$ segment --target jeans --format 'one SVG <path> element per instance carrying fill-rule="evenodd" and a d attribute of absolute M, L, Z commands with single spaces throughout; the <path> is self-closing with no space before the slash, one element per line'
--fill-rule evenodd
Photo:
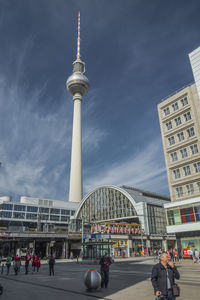
<path fill-rule="evenodd" d="M 173 293 L 171 289 L 169 290 L 168 291 L 167 295 L 163 295 L 163 298 L 161 299 L 166 300 L 175 300 L 176 299 L 173 295 Z"/>
<path fill-rule="evenodd" d="M 49 265 L 49 273 L 50 277 L 52 272 L 53 276 L 54 276 L 54 265 Z"/>
<path fill-rule="evenodd" d="M 25 274 L 28 274 L 29 265 L 29 261 L 26 261 L 25 264 Z"/>
<path fill-rule="evenodd" d="M 11 264 L 7 264 L 6 267 L 7 265 L 7 276 L 9 274 L 10 270 L 10 268 Z"/>
<path fill-rule="evenodd" d="M 102 277 L 101 285 L 102 289 L 104 286 L 104 284 L 106 289 L 109 281 L 109 271 L 101 271 L 101 279 Z"/>

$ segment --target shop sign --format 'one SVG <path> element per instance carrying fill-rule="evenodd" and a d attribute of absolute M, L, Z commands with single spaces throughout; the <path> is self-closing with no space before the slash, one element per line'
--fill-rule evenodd
<path fill-rule="evenodd" d="M 133 225 L 134 224 L 118 223 L 106 223 L 102 225 L 92 225 L 91 228 L 91 233 L 101 233 L 120 234 L 144 234 L 144 229 L 140 230 L 140 226 L 139 224 Z"/>

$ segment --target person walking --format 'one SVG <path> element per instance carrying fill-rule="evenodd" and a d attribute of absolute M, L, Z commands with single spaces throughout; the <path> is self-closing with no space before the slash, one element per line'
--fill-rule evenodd
<path fill-rule="evenodd" d="M 194 252 L 195 262 L 199 262 L 199 252 L 196 248 Z"/>
<path fill-rule="evenodd" d="M 14 259 L 14 266 L 13 264 L 14 267 L 15 275 L 18 275 L 19 270 L 20 272 L 21 261 L 21 257 L 17 255 L 16 255 Z"/>
<path fill-rule="evenodd" d="M 29 269 L 29 264 L 31 260 L 31 255 L 29 253 L 28 251 L 25 257 L 25 273 L 27 276 Z"/>
<path fill-rule="evenodd" d="M 41 259 L 42 258 L 38 257 L 37 264 L 37 271 L 38 273 L 41 265 Z"/>
<path fill-rule="evenodd" d="M 109 280 L 109 268 L 111 264 L 112 263 L 110 258 L 106 252 L 102 258 L 101 258 L 99 263 L 101 266 L 101 286 L 103 289 L 104 285 L 106 289 L 107 288 Z"/>
<path fill-rule="evenodd" d="M 7 275 L 9 275 L 11 263 L 12 263 L 12 258 L 9 254 L 6 259 Z"/>
<path fill-rule="evenodd" d="M 32 259 L 32 274 L 35 273 L 35 269 L 37 268 L 37 262 L 38 258 L 36 254 L 34 252 Z"/>
<path fill-rule="evenodd" d="M 153 267 L 152 272 L 151 279 L 154 290 L 156 297 L 158 297 L 162 295 L 162 299 L 165 300 L 175 300 L 176 298 L 173 294 L 173 286 L 175 282 L 175 278 L 178 279 L 180 278 L 180 275 L 176 267 L 172 261 L 170 259 L 167 253 L 162 253 L 160 257 L 160 262 Z"/>
<path fill-rule="evenodd" d="M 49 276 L 51 276 L 51 273 L 54 277 L 54 272 L 55 258 L 53 254 L 51 254 L 49 258 Z"/>

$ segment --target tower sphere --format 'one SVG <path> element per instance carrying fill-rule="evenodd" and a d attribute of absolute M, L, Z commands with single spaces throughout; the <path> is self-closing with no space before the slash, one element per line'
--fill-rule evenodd
<path fill-rule="evenodd" d="M 89 86 L 89 82 L 86 76 L 84 75 L 80 72 L 74 72 L 68 79 L 66 83 L 67 89 L 73 96 L 75 93 L 79 93 L 83 96 L 88 92 Z"/>

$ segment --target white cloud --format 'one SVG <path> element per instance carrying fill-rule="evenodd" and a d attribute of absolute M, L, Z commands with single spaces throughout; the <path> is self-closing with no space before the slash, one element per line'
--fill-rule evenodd
<path fill-rule="evenodd" d="M 166 170 L 163 163 L 163 159 L 162 146 L 159 139 L 155 139 L 148 144 L 142 149 L 138 152 L 129 157 L 125 160 L 108 166 L 107 169 L 102 170 L 95 176 L 88 177 L 84 182 L 85 192 L 87 192 L 98 186 L 103 185 L 114 185 L 119 186 L 124 185 L 128 185 L 149 190 L 153 192 L 159 192 L 163 191 L 167 189 L 166 182 Z"/>

